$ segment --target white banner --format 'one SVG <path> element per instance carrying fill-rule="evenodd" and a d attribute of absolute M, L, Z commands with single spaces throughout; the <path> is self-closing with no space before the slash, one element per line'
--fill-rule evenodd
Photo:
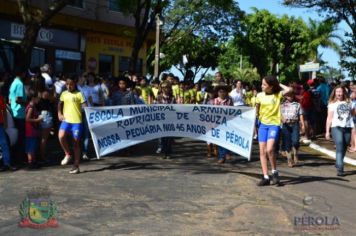
<path fill-rule="evenodd" d="M 249 159 L 251 154 L 255 121 L 255 109 L 248 107 L 216 106 L 208 105 L 189 105 L 167 104 L 159 104 L 155 105 L 138 105 L 103 107 L 85 107 L 86 117 L 92 137 L 96 152 L 98 158 L 109 153 L 140 143 L 163 137 L 186 137 L 205 141 L 219 145 Z"/>

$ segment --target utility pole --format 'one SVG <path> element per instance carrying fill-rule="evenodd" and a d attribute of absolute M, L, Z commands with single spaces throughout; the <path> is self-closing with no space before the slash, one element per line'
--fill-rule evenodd
<path fill-rule="evenodd" d="M 160 36 L 160 25 L 161 23 L 159 15 L 160 14 L 156 14 L 156 36 L 155 53 L 155 57 L 154 74 L 154 78 L 158 78 L 159 74 L 159 58 L 160 50 L 159 46 Z"/>

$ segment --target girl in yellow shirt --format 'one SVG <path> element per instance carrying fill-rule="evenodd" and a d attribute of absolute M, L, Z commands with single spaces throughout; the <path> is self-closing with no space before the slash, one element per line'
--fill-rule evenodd
<path fill-rule="evenodd" d="M 276 185 L 279 184 L 279 175 L 276 166 L 276 157 L 274 154 L 274 147 L 275 143 L 278 139 L 279 133 L 280 132 L 281 116 L 280 106 L 283 95 L 287 93 L 292 92 L 292 88 L 286 86 L 282 84 L 280 84 L 276 77 L 272 76 L 268 76 L 262 79 L 262 92 L 257 95 L 256 100 L 256 106 L 257 116 L 260 123 L 258 131 L 258 137 L 260 152 L 260 158 L 262 169 L 263 175 L 262 179 L 258 184 L 258 186 L 265 186 L 270 184 L 270 179 L 268 173 L 267 158 L 271 164 L 272 170 L 272 184 Z"/>

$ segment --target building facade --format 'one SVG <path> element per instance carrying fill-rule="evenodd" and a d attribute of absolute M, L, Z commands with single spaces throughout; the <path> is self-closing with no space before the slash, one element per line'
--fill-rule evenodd
<path fill-rule="evenodd" d="M 52 65 L 55 73 L 79 73 L 90 70 L 100 74 L 108 74 L 117 76 L 121 73 L 129 70 L 129 66 L 134 36 L 134 22 L 133 18 L 126 16 L 120 12 L 116 1 L 112 0 L 75 0 L 58 14 L 52 18 L 48 27 L 43 28 L 39 31 L 35 47 L 32 52 L 32 62 L 31 67 L 38 66 L 48 63 Z M 15 58 L 13 50 L 23 37 L 25 29 L 21 19 L 16 1 L 6 0 L 0 0 L 0 71 L 4 71 L 7 67 L 13 69 L 16 62 L 19 58 Z M 138 74 L 146 74 L 146 55 L 148 46 L 152 44 L 153 40 L 153 34 L 150 34 L 147 40 L 140 51 L 136 70 Z M 34 6 L 40 8 L 47 8 L 48 1 L 41 1 L 32 1 Z"/>

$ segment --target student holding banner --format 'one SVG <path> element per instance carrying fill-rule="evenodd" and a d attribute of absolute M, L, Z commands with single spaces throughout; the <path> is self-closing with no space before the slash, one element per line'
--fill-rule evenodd
<path fill-rule="evenodd" d="M 215 88 L 218 95 L 218 97 L 214 99 L 213 105 L 229 106 L 233 106 L 234 104 L 233 99 L 229 96 L 230 88 L 230 87 L 223 83 L 221 84 L 216 86 Z M 225 162 L 226 158 L 230 159 L 230 155 L 229 151 L 225 148 L 218 146 L 218 162 L 219 164 L 223 164 Z"/>
<path fill-rule="evenodd" d="M 161 94 L 158 95 L 157 100 L 157 104 L 175 104 L 176 102 L 176 100 L 174 96 L 173 97 L 173 93 L 171 85 L 169 82 L 163 82 L 161 85 Z M 165 137 L 161 139 L 161 143 L 164 154 L 164 159 L 170 159 L 171 151 L 172 147 L 172 137 Z"/>
<path fill-rule="evenodd" d="M 282 84 L 280 84 L 276 77 L 272 76 L 268 76 L 262 79 L 262 92 L 257 95 L 256 102 L 256 106 L 257 116 L 260 122 L 260 125 L 258 131 L 258 137 L 260 152 L 260 159 L 262 168 L 263 176 L 261 181 L 256 185 L 261 186 L 265 186 L 270 184 L 270 179 L 268 173 L 268 167 L 267 158 L 271 164 L 272 170 L 272 184 L 276 185 L 279 184 L 279 176 L 276 165 L 276 157 L 274 153 L 274 149 L 275 143 L 278 139 L 280 131 L 281 119 L 281 111 L 280 107 L 283 96 L 285 94 L 292 92 L 292 88 L 286 86 Z"/>

